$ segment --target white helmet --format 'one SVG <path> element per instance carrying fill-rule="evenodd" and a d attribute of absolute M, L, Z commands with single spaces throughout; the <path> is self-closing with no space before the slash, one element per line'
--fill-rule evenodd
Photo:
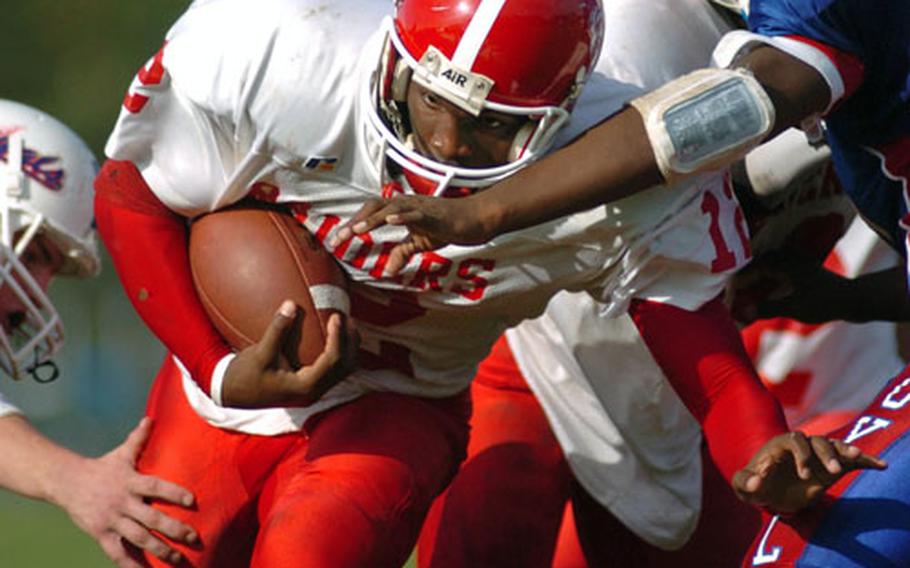
<path fill-rule="evenodd" d="M 0 288 L 8 286 L 23 304 L 27 312 L 21 325 L 9 333 L 0 326 L 0 367 L 16 380 L 26 371 L 39 380 L 52 380 L 58 373 L 50 357 L 63 343 L 63 329 L 61 319 L 47 295 L 18 258 L 39 232 L 47 236 L 63 253 L 65 260 L 59 273 L 84 277 L 96 274 L 100 266 L 93 226 L 93 180 L 98 167 L 93 154 L 79 136 L 64 124 L 40 110 L 12 101 L 0 100 Z"/>

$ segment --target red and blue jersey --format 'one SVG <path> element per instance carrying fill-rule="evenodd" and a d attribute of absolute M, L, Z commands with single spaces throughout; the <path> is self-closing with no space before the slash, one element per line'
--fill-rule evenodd
<path fill-rule="evenodd" d="M 829 435 L 860 447 L 864 452 L 884 458 L 890 464 L 885 471 L 867 470 L 849 474 L 831 488 L 820 503 L 789 519 L 767 518 L 743 562 L 743 567 L 863 568 L 910 566 L 910 442 L 910 367 L 888 383 L 876 399 L 851 423 Z"/>
<path fill-rule="evenodd" d="M 906 231 L 909 226 L 907 180 L 910 170 L 910 2 L 895 0 L 752 0 L 748 22 L 751 31 L 762 36 L 786 41 L 772 44 L 813 65 L 832 86 L 832 105 L 825 118 L 836 170 L 847 191 L 863 215 L 903 254 Z M 812 50 L 828 59 L 799 56 Z"/>

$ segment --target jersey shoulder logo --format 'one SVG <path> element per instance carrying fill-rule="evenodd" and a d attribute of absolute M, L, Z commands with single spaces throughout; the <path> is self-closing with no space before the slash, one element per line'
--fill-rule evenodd
<path fill-rule="evenodd" d="M 62 187 L 65 174 L 64 170 L 61 166 L 59 157 L 41 155 L 37 150 L 25 146 L 23 150 L 21 171 L 27 176 L 50 190 L 59 191 Z M 9 162 L 9 137 L 19 129 L 15 128 L 8 128 L 0 127 L 0 160 Z"/>

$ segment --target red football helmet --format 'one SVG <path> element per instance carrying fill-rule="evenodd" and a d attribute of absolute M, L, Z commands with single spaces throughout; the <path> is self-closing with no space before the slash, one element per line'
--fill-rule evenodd
<path fill-rule="evenodd" d="M 548 150 L 558 129 L 568 120 L 568 114 L 600 53 L 603 31 L 603 12 L 599 0 L 398 0 L 395 17 L 384 23 L 387 38 L 384 53 L 371 87 L 370 123 L 386 144 L 385 155 L 409 172 L 432 182 L 431 192 L 439 196 L 447 186 L 482 187 L 504 178 Z M 486 110 L 523 116 L 530 119 L 514 139 L 508 163 L 493 167 L 471 168 L 443 164 L 414 151 L 408 141 L 405 99 L 408 84 L 411 79 L 474 116 Z"/>

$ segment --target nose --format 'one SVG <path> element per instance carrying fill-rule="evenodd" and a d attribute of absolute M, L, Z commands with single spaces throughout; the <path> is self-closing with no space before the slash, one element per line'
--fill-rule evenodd
<path fill-rule="evenodd" d="M 32 265 L 28 267 L 29 273 L 42 292 L 47 293 L 51 281 L 56 273 L 55 268 L 49 265 L 43 264 Z M 31 301 L 37 305 L 41 304 L 38 297 L 27 287 L 24 288 Z"/>
<path fill-rule="evenodd" d="M 55 275 L 56 271 L 53 266 L 43 265 L 42 266 L 33 268 L 30 271 L 42 291 L 46 292 L 48 289 L 51 281 Z"/>
<path fill-rule="evenodd" d="M 442 112 L 435 122 L 430 141 L 435 158 L 446 163 L 456 164 L 471 156 L 472 152 L 472 146 L 464 125 L 460 117 L 451 112 Z"/>

